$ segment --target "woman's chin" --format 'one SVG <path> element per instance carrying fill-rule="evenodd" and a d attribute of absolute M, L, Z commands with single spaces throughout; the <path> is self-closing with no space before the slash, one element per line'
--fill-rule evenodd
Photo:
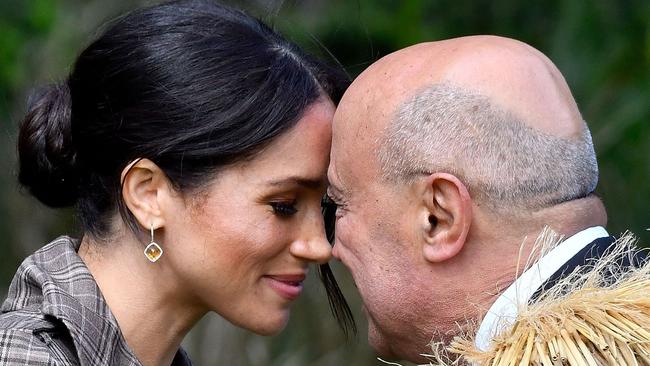
<path fill-rule="evenodd" d="M 247 324 L 241 326 L 246 329 L 259 335 L 266 336 L 274 336 L 280 333 L 286 326 L 288 322 L 290 314 L 288 310 L 287 310 L 281 313 L 283 314 L 271 315 L 262 317 L 260 321 L 256 324 Z"/>

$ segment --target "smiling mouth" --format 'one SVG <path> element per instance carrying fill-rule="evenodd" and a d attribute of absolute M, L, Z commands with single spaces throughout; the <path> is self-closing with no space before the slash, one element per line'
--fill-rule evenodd
<path fill-rule="evenodd" d="M 303 287 L 303 282 L 305 278 L 305 274 L 298 274 L 296 275 L 268 275 L 263 277 L 266 281 L 269 286 L 279 295 L 283 298 L 287 300 L 293 300 L 297 298 L 302 291 Z"/>

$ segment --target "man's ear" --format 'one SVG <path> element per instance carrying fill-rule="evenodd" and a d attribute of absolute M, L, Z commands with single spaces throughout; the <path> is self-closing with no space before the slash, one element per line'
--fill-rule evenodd
<path fill-rule="evenodd" d="M 445 173 L 436 173 L 427 177 L 424 197 L 425 203 L 425 215 L 422 219 L 423 223 L 424 244 L 422 249 L 424 258 L 428 261 L 433 263 L 442 262 L 452 258 L 460 252 L 465 244 L 472 220 L 472 208 L 470 195 L 465 185 L 455 176 Z"/>
<path fill-rule="evenodd" d="M 165 226 L 165 222 L 161 208 L 161 198 L 164 194 L 168 194 L 171 188 L 168 183 L 168 179 L 162 170 L 154 163 L 147 159 L 139 159 L 125 167 L 121 174 L 122 190 L 122 197 L 126 205 L 138 222 L 145 230 L 149 230 L 152 226 L 155 229 Z"/>

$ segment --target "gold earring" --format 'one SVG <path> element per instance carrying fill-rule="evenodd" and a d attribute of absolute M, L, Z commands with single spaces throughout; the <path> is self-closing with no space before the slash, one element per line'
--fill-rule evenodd
<path fill-rule="evenodd" d="M 153 222 L 151 225 L 151 241 L 144 250 L 144 254 L 147 259 L 153 263 L 155 263 L 161 257 L 163 253 L 163 249 L 154 241 L 154 233 Z"/>

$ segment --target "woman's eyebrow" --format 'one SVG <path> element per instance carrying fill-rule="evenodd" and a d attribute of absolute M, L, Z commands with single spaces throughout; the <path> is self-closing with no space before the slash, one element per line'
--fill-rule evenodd
<path fill-rule="evenodd" d="M 320 189 L 326 186 L 326 182 L 325 178 L 311 178 L 299 176 L 292 176 L 270 181 L 266 183 L 272 186 L 295 185 L 310 189 Z"/>

